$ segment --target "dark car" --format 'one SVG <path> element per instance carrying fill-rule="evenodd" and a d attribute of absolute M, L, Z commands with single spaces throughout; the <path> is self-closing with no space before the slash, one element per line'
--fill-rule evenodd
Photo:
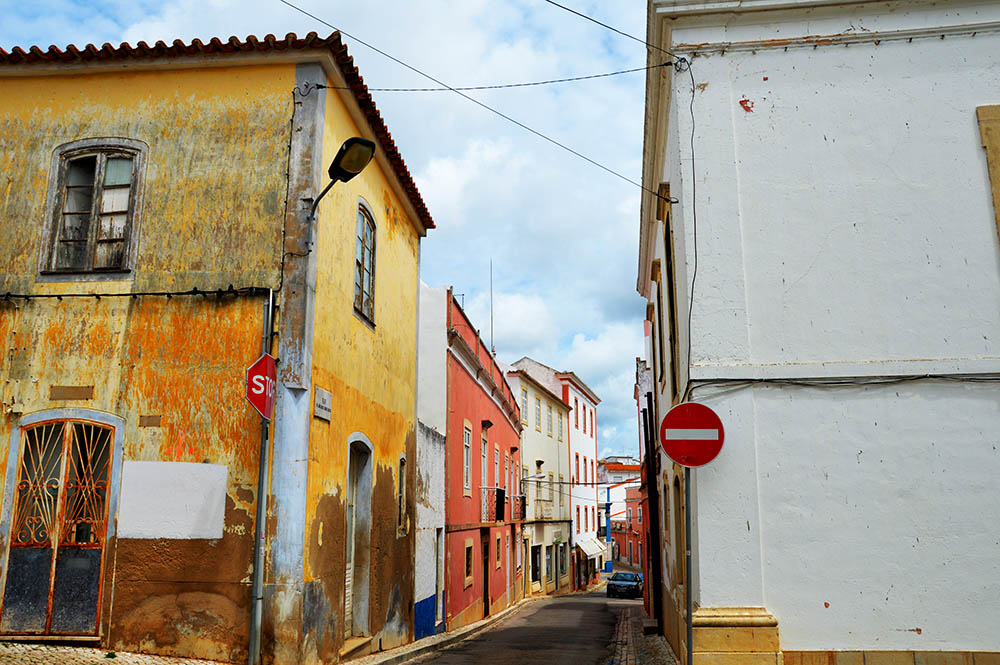
<path fill-rule="evenodd" d="M 612 575 L 607 584 L 606 592 L 608 597 L 627 597 L 638 598 L 643 596 L 643 587 L 641 575 L 629 572 L 617 572 Z"/>

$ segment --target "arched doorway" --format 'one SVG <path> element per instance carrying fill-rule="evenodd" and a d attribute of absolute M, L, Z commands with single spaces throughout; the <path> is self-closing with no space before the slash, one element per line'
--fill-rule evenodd
<path fill-rule="evenodd" d="M 346 558 L 344 609 L 344 638 L 368 635 L 369 583 L 371 528 L 372 460 L 372 444 L 363 434 L 356 433 L 349 439 L 348 472 L 346 487 Z"/>

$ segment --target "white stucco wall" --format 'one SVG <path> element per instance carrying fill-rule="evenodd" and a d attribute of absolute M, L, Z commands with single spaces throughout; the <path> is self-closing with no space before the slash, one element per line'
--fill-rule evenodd
<path fill-rule="evenodd" d="M 580 471 L 579 484 L 572 485 L 570 490 L 572 499 L 571 514 L 574 520 L 574 527 L 572 531 L 572 541 L 574 545 L 579 541 L 596 537 L 597 531 L 595 521 L 591 516 L 584 522 L 583 511 L 599 508 L 596 474 L 591 472 L 591 461 L 596 469 L 596 457 L 597 451 L 595 434 L 590 422 L 590 413 L 595 412 L 595 423 L 597 423 L 596 406 L 580 391 L 570 384 L 568 392 L 568 402 L 570 406 L 569 419 L 569 455 L 571 474 L 575 474 L 576 466 L 576 454 L 580 455 Z M 575 415 L 573 411 L 574 400 L 578 400 L 580 411 L 579 429 L 576 425 Z M 575 518 L 577 505 L 581 509 L 580 532 L 576 530 Z M 583 404 L 587 405 L 587 428 L 585 434 L 583 428 Z M 587 462 L 587 484 L 583 484 L 583 472 L 584 456 Z"/>
<path fill-rule="evenodd" d="M 417 370 L 417 419 L 444 435 L 446 431 L 447 415 L 446 411 L 447 403 L 447 288 L 432 288 L 421 281 L 419 293 L 419 320 Z"/>
<path fill-rule="evenodd" d="M 417 444 L 416 537 L 414 580 L 416 602 L 434 595 L 439 567 L 443 560 L 438 561 L 439 555 L 436 544 L 437 530 L 445 528 L 445 457 L 446 453 L 445 434 L 437 432 L 418 421 Z"/>
<path fill-rule="evenodd" d="M 692 321 L 692 378 L 803 379 L 1000 372 L 1000 245 L 975 107 L 1000 102 L 1000 4 L 967 2 L 929 3 L 906 2 L 685 17 L 672 21 L 671 45 L 690 56 L 689 43 L 709 57 L 693 58 L 698 266 Z M 695 594 L 702 606 L 763 605 L 778 618 L 783 649 L 1000 650 L 1000 500 L 991 485 L 1000 472 L 1000 384 L 925 380 L 896 385 L 829 387 L 778 385 L 695 389 L 694 398 L 716 407 L 726 426 L 726 445 L 716 462 L 694 472 Z M 688 74 L 672 74 L 664 180 L 671 183 L 679 255 L 680 320 L 684 322 L 694 259 Z"/>

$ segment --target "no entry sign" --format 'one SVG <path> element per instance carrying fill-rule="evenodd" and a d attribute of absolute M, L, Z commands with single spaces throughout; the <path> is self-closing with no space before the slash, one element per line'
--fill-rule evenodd
<path fill-rule="evenodd" d="M 276 369 L 274 356 L 264 353 L 246 370 L 246 398 L 264 419 L 270 420 L 272 416 L 276 383 Z"/>
<path fill-rule="evenodd" d="M 724 429 L 721 420 L 715 412 L 707 406 L 694 402 L 687 402 L 674 406 L 664 417 L 660 427 L 660 442 L 667 455 L 675 462 L 686 467 L 698 467 L 710 463 L 722 449 L 724 438 Z"/>

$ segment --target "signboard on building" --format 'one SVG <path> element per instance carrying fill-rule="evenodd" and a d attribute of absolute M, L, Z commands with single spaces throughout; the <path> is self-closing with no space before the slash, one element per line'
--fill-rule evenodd
<path fill-rule="evenodd" d="M 314 417 L 330 422 L 332 415 L 332 394 L 328 391 L 317 386 L 314 386 Z"/>
<path fill-rule="evenodd" d="M 698 467 L 710 463 L 720 452 L 724 441 L 724 428 L 721 420 L 711 408 L 697 402 L 686 402 L 674 406 L 664 417 L 660 427 L 660 441 L 665 453 L 676 463 L 686 467 Z"/>

